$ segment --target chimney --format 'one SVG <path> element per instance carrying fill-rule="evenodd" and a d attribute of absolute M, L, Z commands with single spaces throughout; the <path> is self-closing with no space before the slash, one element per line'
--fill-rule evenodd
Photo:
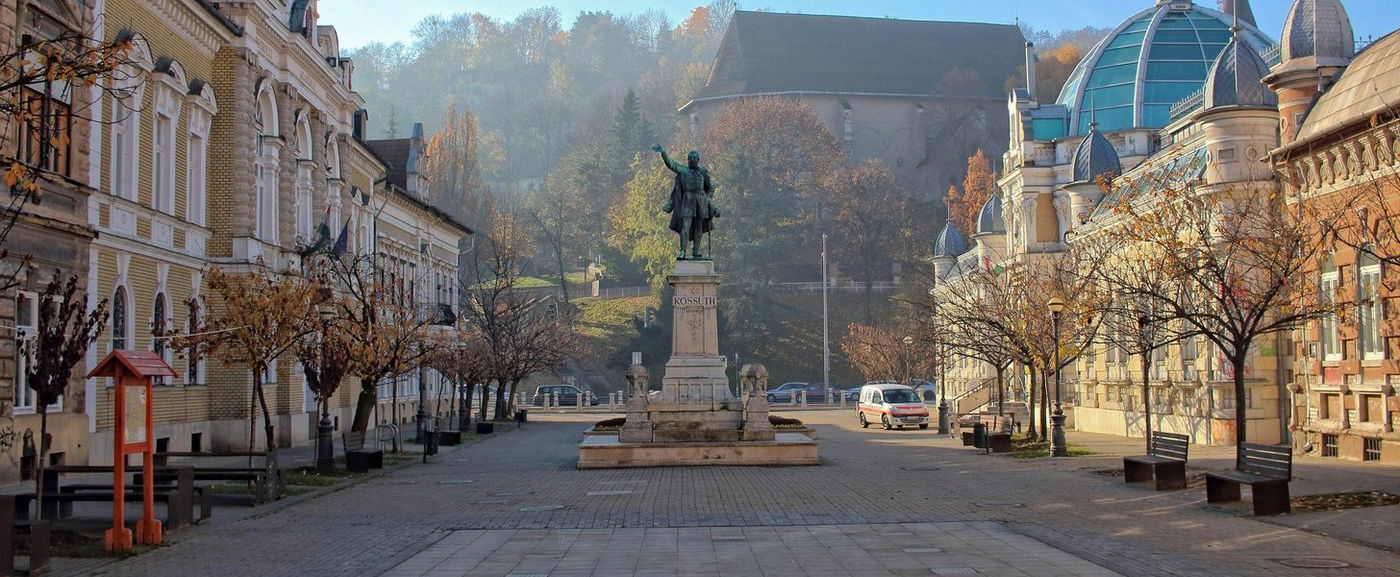
<path fill-rule="evenodd" d="M 1032 100 L 1036 100 L 1036 71 L 1034 46 L 1032 42 L 1028 41 L 1025 44 L 1025 54 L 1026 84 L 1027 90 Z"/>

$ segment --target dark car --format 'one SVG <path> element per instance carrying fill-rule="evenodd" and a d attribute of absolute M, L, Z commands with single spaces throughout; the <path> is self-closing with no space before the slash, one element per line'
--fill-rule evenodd
<path fill-rule="evenodd" d="M 792 403 L 797 402 L 797 391 L 806 391 L 806 400 L 810 403 L 823 403 L 827 401 L 827 388 L 820 383 L 788 382 L 767 391 L 766 398 L 771 403 L 777 402 Z"/>
<path fill-rule="evenodd" d="M 547 394 L 552 396 L 552 402 L 557 406 L 573 407 L 578 405 L 579 396 L 584 392 L 572 385 L 551 385 L 538 387 L 533 397 L 532 404 L 536 406 L 543 406 Z M 599 404 L 598 397 L 589 394 L 589 405 L 594 406 Z"/>

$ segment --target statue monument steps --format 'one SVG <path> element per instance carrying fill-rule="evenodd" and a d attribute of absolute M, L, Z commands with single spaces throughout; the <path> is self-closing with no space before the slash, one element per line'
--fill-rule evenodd
<path fill-rule="evenodd" d="M 618 436 L 590 435 L 579 446 L 578 468 L 604 468 L 707 465 L 819 465 L 816 441 L 799 433 L 774 433 L 768 419 L 768 405 L 762 393 L 766 390 L 767 370 L 758 364 L 746 365 L 741 372 L 742 393 L 735 397 L 728 380 L 726 359 L 719 354 L 717 317 L 718 289 L 722 277 L 715 272 L 713 261 L 705 260 L 680 260 L 668 281 L 673 288 L 673 353 L 666 365 L 661 391 L 647 392 L 648 371 L 638 364 L 631 367 L 626 375 L 634 393 L 628 403 L 626 424 Z"/>

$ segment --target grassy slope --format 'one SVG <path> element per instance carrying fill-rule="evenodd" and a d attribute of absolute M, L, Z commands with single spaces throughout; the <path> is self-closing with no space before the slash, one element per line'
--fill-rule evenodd
<path fill-rule="evenodd" d="M 739 351 L 741 363 L 761 362 L 770 370 L 770 386 L 789 381 L 819 382 L 822 376 L 821 357 L 821 301 L 819 292 L 777 292 L 772 295 L 772 302 L 763 312 L 756 328 L 765 335 L 762 346 L 750 351 Z M 630 347 L 637 335 L 633 319 L 640 317 L 647 306 L 656 307 L 659 303 L 654 296 L 620 299 L 579 299 L 574 302 L 579 309 L 576 326 L 581 335 L 580 361 L 586 369 L 604 373 L 620 382 L 623 369 L 629 361 Z M 845 363 L 839 349 L 848 323 L 862 321 L 863 295 L 852 292 L 832 292 L 829 304 L 833 383 L 851 386 L 862 383 L 861 376 Z M 887 294 L 876 295 L 876 316 L 888 312 Z M 724 335 L 720 336 L 721 351 L 730 352 Z"/>

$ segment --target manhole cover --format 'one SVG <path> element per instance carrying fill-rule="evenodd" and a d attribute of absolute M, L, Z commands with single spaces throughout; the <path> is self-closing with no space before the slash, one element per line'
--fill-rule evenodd
<path fill-rule="evenodd" d="M 712 537 L 712 542 L 741 542 L 746 540 L 746 538 L 742 536 L 716 536 Z"/>
<path fill-rule="evenodd" d="M 472 480 L 467 480 L 463 479 L 461 480 L 449 480 L 439 481 L 438 484 L 444 484 L 448 485 L 457 484 L 470 484 L 475 482 Z"/>
<path fill-rule="evenodd" d="M 1021 508 L 1025 507 L 1025 503 L 1013 502 L 982 502 L 975 504 L 981 507 L 994 508 Z"/>
<path fill-rule="evenodd" d="M 913 472 L 918 472 L 937 471 L 941 468 L 934 466 L 909 466 L 907 467 L 900 467 L 901 470 Z"/>
<path fill-rule="evenodd" d="M 940 548 L 904 548 L 903 552 L 910 554 L 934 554 L 943 553 L 944 550 Z"/>
<path fill-rule="evenodd" d="M 512 501 L 506 500 L 483 500 L 475 502 L 475 504 L 482 505 L 499 505 L 508 504 Z"/>
<path fill-rule="evenodd" d="M 978 573 L 976 569 L 969 567 L 944 567 L 940 568 L 932 568 L 932 572 L 937 575 L 972 575 Z"/>
<path fill-rule="evenodd" d="M 531 512 L 550 511 L 564 509 L 564 505 L 537 505 L 535 506 L 529 506 L 520 508 L 519 511 L 524 512 Z"/>
<path fill-rule="evenodd" d="M 603 490 L 599 491 L 591 491 L 586 493 L 587 496 L 612 496 L 629 495 L 634 492 L 630 490 Z"/>
<path fill-rule="evenodd" d="M 1290 567 L 1301 568 L 1330 569 L 1336 569 L 1352 567 L 1351 564 L 1340 560 L 1317 558 L 1291 558 L 1287 559 L 1280 559 L 1274 560 L 1279 564 Z"/>

